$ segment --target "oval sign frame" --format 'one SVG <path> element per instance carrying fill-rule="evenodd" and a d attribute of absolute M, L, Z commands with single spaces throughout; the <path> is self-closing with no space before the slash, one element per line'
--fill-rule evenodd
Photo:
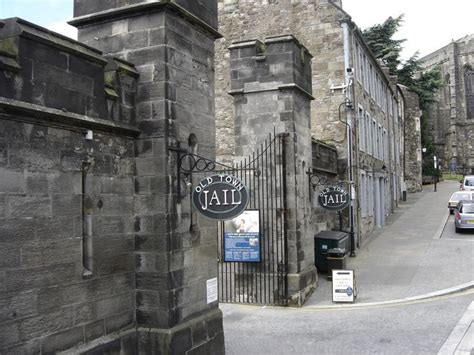
<path fill-rule="evenodd" d="M 348 192 L 343 187 L 339 186 L 331 186 L 327 187 L 319 193 L 318 198 L 319 205 L 323 208 L 333 211 L 339 211 L 345 208 L 349 205 L 350 201 L 350 197 Z M 330 204 L 328 206 L 328 200 L 330 199 L 334 202 Z M 324 200 L 325 196 L 327 198 Z"/>
<path fill-rule="evenodd" d="M 218 220 L 226 220 L 231 219 L 241 214 L 247 207 L 249 200 L 249 194 L 247 189 L 240 179 L 232 175 L 226 174 L 217 174 L 203 178 L 193 189 L 192 201 L 195 208 L 203 215 L 211 219 Z"/>

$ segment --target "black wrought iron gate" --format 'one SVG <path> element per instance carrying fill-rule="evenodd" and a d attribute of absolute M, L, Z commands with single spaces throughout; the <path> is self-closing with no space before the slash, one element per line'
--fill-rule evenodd
<path fill-rule="evenodd" d="M 236 303 L 275 305 L 286 305 L 287 299 L 287 271 L 288 267 L 286 229 L 286 157 L 285 144 L 288 134 L 271 134 L 256 151 L 238 164 L 234 166 L 232 173 L 242 181 L 250 192 L 250 200 L 247 210 L 259 210 L 260 240 L 260 262 L 225 262 L 224 240 L 225 226 L 224 222 L 219 222 L 219 235 L 218 239 L 219 259 L 219 275 L 218 279 L 219 291 L 219 302 Z"/>

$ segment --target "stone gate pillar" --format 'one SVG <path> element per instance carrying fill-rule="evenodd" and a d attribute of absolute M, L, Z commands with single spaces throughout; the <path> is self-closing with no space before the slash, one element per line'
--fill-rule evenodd
<path fill-rule="evenodd" d="M 231 90 L 230 94 L 234 96 L 235 116 L 235 154 L 237 159 L 251 154 L 275 129 L 276 133 L 287 133 L 286 144 L 286 196 L 287 204 L 285 214 L 288 251 L 288 300 L 290 305 L 301 305 L 314 289 L 317 281 L 317 275 L 314 263 L 314 248 L 310 225 L 311 208 L 309 179 L 306 173 L 311 165 L 311 151 L 310 102 L 313 98 L 311 94 L 312 89 L 311 74 L 311 54 L 291 34 L 267 38 L 262 42 L 256 40 L 237 42 L 229 47 L 230 53 Z"/>
<path fill-rule="evenodd" d="M 217 31 L 217 0 L 127 0 L 115 1 L 75 0 L 74 19 L 71 23 L 79 28 L 79 41 L 134 64 L 140 75 L 137 86 L 137 118 L 135 124 L 142 132 L 135 145 L 135 193 L 134 202 L 135 220 L 135 266 L 137 353 L 156 354 L 178 354 L 191 353 L 222 354 L 224 350 L 222 315 L 217 302 L 207 302 L 206 281 L 217 277 L 216 251 L 216 223 L 202 220 L 191 213 L 191 206 L 185 182 L 177 180 L 177 154 L 168 148 L 190 148 L 201 155 L 212 158 L 215 154 L 214 62 L 214 40 L 220 36 Z"/>

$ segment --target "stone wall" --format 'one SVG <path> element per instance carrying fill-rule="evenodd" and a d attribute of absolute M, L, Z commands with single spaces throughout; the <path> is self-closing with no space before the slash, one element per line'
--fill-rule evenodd
<path fill-rule="evenodd" d="M 196 353 L 219 354 L 224 352 L 222 315 L 216 302 L 207 302 L 206 281 L 217 276 L 216 223 L 200 218 L 193 213 L 185 180 L 178 178 L 176 149 L 191 150 L 211 158 L 215 153 L 213 60 L 217 5 L 215 1 L 130 2 L 124 1 L 96 2 L 75 0 L 77 18 L 71 22 L 80 28 L 79 37 L 92 46 L 80 43 L 17 18 L 0 21 L 0 236 L 0 353 L 53 353 L 63 350 L 75 353 Z M 105 56 L 94 46 L 116 56 Z"/>
<path fill-rule="evenodd" d="M 442 160 L 443 170 L 457 170 L 462 173 L 470 173 L 474 166 L 474 155 L 470 147 L 474 141 L 474 125 L 472 118 L 467 118 L 467 102 L 465 76 L 465 71 L 474 66 L 474 57 L 473 53 L 474 41 L 474 35 L 468 35 L 447 45 L 432 53 L 420 59 L 422 71 L 439 68 L 444 85 L 435 96 L 435 100 L 426 110 L 429 128 L 433 133 L 434 141 L 437 148 L 437 153 Z M 471 95 L 470 103 L 474 106 L 474 100 Z"/>
<path fill-rule="evenodd" d="M 312 110 L 312 135 L 321 140 L 341 138 L 339 131 L 341 127 L 333 122 L 337 117 L 337 105 L 344 100 L 339 92 L 329 96 L 329 86 L 334 85 L 340 85 L 344 80 L 344 73 L 342 41 L 342 33 L 339 21 L 346 15 L 330 1 L 326 0 L 294 1 L 271 1 L 261 0 L 253 1 L 219 0 L 219 31 L 225 36 L 216 43 L 216 131 L 217 137 L 229 137 L 233 135 L 234 129 L 234 115 L 232 99 L 227 93 L 231 90 L 229 83 L 230 78 L 229 65 L 230 60 L 227 48 L 234 42 L 287 34 L 293 34 L 314 56 L 312 63 L 312 93 L 315 99 L 311 104 Z M 234 153 L 233 141 L 226 139 L 218 139 L 217 154 L 223 161 L 231 161 Z"/>
<path fill-rule="evenodd" d="M 405 134 L 405 145 L 403 149 L 405 156 L 404 174 L 408 192 L 418 192 L 422 190 L 422 163 L 421 159 L 422 155 L 421 148 L 421 126 L 420 122 L 421 116 L 421 111 L 419 108 L 419 98 L 417 94 L 408 90 L 406 87 L 399 85 L 403 94 L 403 101 L 405 102 L 404 119 L 405 124 L 404 128 Z"/>
<path fill-rule="evenodd" d="M 216 302 L 206 303 L 206 281 L 217 276 L 217 223 L 199 216 L 191 210 L 190 195 L 182 175 L 180 180 L 177 175 L 177 153 L 169 148 L 183 149 L 213 159 L 215 155 L 214 79 L 213 68 L 215 38 L 219 36 L 214 27 L 216 23 L 216 1 L 193 1 L 149 2 L 137 1 L 106 3 L 75 0 L 76 7 L 81 10 L 72 22 L 79 28 L 79 39 L 87 44 L 135 64 L 140 76 L 137 85 L 137 124 L 142 134 L 135 140 L 135 193 L 139 206 L 135 210 L 136 319 L 138 330 L 138 350 L 147 353 L 158 352 L 162 353 L 191 351 L 218 352 L 223 348 L 222 315 Z M 103 10 L 107 10 L 105 21 Z"/>
<path fill-rule="evenodd" d="M 234 97 L 235 113 L 235 150 L 237 159 L 254 153 L 271 132 L 288 135 L 285 139 L 285 157 L 281 161 L 287 185 L 282 198 L 286 201 L 284 218 L 286 227 L 288 271 L 288 296 L 290 304 L 301 305 L 315 287 L 316 279 L 316 271 L 314 267 L 312 228 L 310 224 L 311 209 L 309 184 L 307 172 L 311 163 L 311 127 L 310 123 L 311 79 L 311 55 L 292 35 L 268 37 L 262 42 L 257 40 L 238 42 L 230 46 L 231 93 Z"/>
<path fill-rule="evenodd" d="M 127 85 L 110 86 L 110 90 L 121 92 L 126 101 L 115 97 L 109 100 L 104 84 L 105 69 L 109 62 L 96 51 L 18 19 L 9 19 L 0 31 L 0 43 L 10 42 L 9 52 L 3 52 L 0 61 L 16 64 L 0 70 L 0 234 L 0 353 L 51 353 L 106 336 L 134 325 L 134 229 L 133 138 L 139 131 L 127 124 L 110 120 L 117 117 L 106 107 L 129 107 L 129 114 L 124 121 L 133 121 L 134 81 L 133 66 L 123 63 L 129 69 L 119 74 L 109 67 L 109 75 L 131 75 Z M 90 215 L 90 239 L 86 251 L 85 244 L 86 230 L 83 226 L 84 214 Z M 85 140 L 84 130 L 93 130 L 93 139 Z M 84 192 L 86 175 L 90 183 Z"/>

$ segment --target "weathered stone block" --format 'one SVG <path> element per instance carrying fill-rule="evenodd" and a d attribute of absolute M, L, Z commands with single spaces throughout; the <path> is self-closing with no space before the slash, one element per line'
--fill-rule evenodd
<path fill-rule="evenodd" d="M 27 243 L 22 246 L 22 267 L 35 267 L 61 263 L 70 262 L 72 261 L 81 262 L 82 246 L 82 240 L 79 238 L 73 238 L 69 239 L 46 239 Z"/>
<path fill-rule="evenodd" d="M 51 203 L 52 207 L 52 215 L 55 216 L 70 216 L 70 217 L 82 214 L 81 202 L 82 203 L 82 195 L 67 195 L 59 194 L 57 195 L 52 195 L 52 199 Z"/>
<path fill-rule="evenodd" d="M 129 293 L 118 295 L 113 298 L 104 299 L 96 301 L 96 314 L 98 318 L 104 318 L 123 313 L 123 311 L 127 309 L 131 309 L 133 304 L 133 298 L 130 292 Z"/>
<path fill-rule="evenodd" d="M 130 310 L 127 310 L 126 312 L 106 318 L 105 323 L 106 330 L 106 334 L 110 334 L 116 331 L 122 330 L 128 326 L 132 326 L 134 321 L 134 311 Z"/>
<path fill-rule="evenodd" d="M 31 196 L 11 195 L 8 199 L 8 215 L 12 217 L 28 217 L 32 218 L 37 217 L 46 217 L 51 216 L 51 201 L 49 197 L 39 196 Z"/>
<path fill-rule="evenodd" d="M 47 174 L 41 173 L 34 173 L 32 174 L 28 174 L 26 177 L 26 193 L 30 195 L 33 194 L 46 194 L 49 192 L 48 179 Z"/>
<path fill-rule="evenodd" d="M 0 296 L 0 322 L 12 320 L 36 314 L 37 312 L 37 297 L 36 292 L 22 292 L 24 293 L 13 294 L 9 294 Z"/>
<path fill-rule="evenodd" d="M 59 351 L 68 349 L 84 342 L 84 332 L 83 327 L 76 327 L 63 331 L 59 332 L 49 336 L 42 340 L 42 354 L 55 354 Z"/>
<path fill-rule="evenodd" d="M 8 291 L 19 291 L 26 288 L 35 288 L 48 286 L 72 280 L 76 274 L 76 264 L 72 263 L 64 263 L 62 264 L 56 264 L 48 266 L 27 269 L 11 270 L 6 271 L 5 276 L 5 286 Z"/>
<path fill-rule="evenodd" d="M 100 209 L 100 214 L 104 216 L 114 216 L 132 214 L 133 212 L 133 200 L 134 202 L 133 196 L 109 195 L 102 195 L 100 200 L 102 201 L 102 206 Z"/>
<path fill-rule="evenodd" d="M 0 186 L 0 192 L 11 193 L 19 193 L 24 192 L 25 188 L 25 182 L 23 172 L 8 169 L 0 167 L 0 180 L 2 183 Z"/>
<path fill-rule="evenodd" d="M 137 289 L 155 290 L 156 291 L 164 290 L 168 288 L 170 284 L 169 279 L 169 274 L 160 274 L 149 272 L 137 272 L 135 276 L 136 280 L 135 281 L 135 285 Z"/>
<path fill-rule="evenodd" d="M 105 322 L 104 320 L 101 320 L 88 324 L 85 325 L 84 328 L 85 341 L 88 342 L 92 340 L 96 339 L 104 335 L 105 333 Z"/>
<path fill-rule="evenodd" d="M 0 344 L 2 344 L 2 348 L 5 348 L 10 346 L 21 342 L 20 339 L 20 334 L 17 323 L 11 323 L 4 325 L 0 326 Z"/>
<path fill-rule="evenodd" d="M 132 272 L 134 269 L 134 257 L 132 253 L 117 255 L 97 260 L 97 266 L 96 266 L 98 274 L 101 276 L 118 273 L 127 272 Z"/>
<path fill-rule="evenodd" d="M 185 353 L 192 348 L 192 337 L 191 330 L 192 329 L 188 328 L 176 332 L 173 334 L 171 339 L 170 346 L 173 352 L 177 354 L 181 354 Z"/>
<path fill-rule="evenodd" d="M 138 66 L 146 64 L 151 62 L 164 61 L 165 57 L 165 53 L 166 53 L 164 45 L 156 45 L 158 46 L 149 47 L 132 51 L 129 52 L 126 59 L 131 62 Z"/>
<path fill-rule="evenodd" d="M 38 313 L 45 313 L 56 310 L 60 309 L 63 305 L 61 295 L 61 290 L 59 286 L 51 286 L 53 287 L 39 288 L 37 295 Z"/>
<path fill-rule="evenodd" d="M 67 239 L 77 237 L 74 232 L 74 226 L 75 222 L 73 217 L 46 217 L 44 218 L 36 218 L 35 223 L 32 224 L 36 230 L 37 235 L 38 239 Z M 80 229 L 82 232 L 82 221 L 81 223 Z"/>
<path fill-rule="evenodd" d="M 21 266 L 21 250 L 20 246 L 12 243 L 5 243 L 0 241 L 0 270 L 5 269 L 9 269 Z"/>
<path fill-rule="evenodd" d="M 94 228 L 94 233 L 98 235 L 122 234 L 133 233 L 133 222 L 132 218 L 129 219 L 122 216 L 100 216 L 99 221 L 99 225 Z"/>
<path fill-rule="evenodd" d="M 20 321 L 18 325 L 20 337 L 21 341 L 25 341 L 39 337 L 45 334 L 58 332 L 71 327 L 73 323 L 72 314 L 66 310 L 60 310 L 49 314 L 32 317 Z"/>
<path fill-rule="evenodd" d="M 0 221 L 0 234 L 2 242 L 23 242 L 29 240 L 35 239 L 35 220 L 31 218 L 7 218 Z"/>
<path fill-rule="evenodd" d="M 39 340 L 34 340 L 27 342 L 7 349 L 3 351 L 2 349 L 2 354 L 9 355 L 23 355 L 40 354 L 41 352 L 41 345 Z"/>
<path fill-rule="evenodd" d="M 139 272 L 168 272 L 168 264 L 170 257 L 169 253 L 163 252 L 137 252 L 135 255 L 135 270 Z"/>

